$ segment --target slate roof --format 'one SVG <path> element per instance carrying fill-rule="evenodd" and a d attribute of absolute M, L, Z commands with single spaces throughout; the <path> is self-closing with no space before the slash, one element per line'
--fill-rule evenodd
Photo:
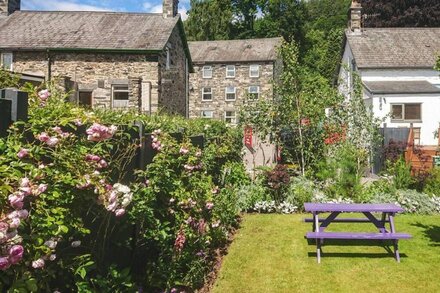
<path fill-rule="evenodd" d="M 436 94 L 440 93 L 440 88 L 439 88 L 424 80 L 418 81 L 364 81 L 364 85 L 368 91 L 374 94 Z"/>
<path fill-rule="evenodd" d="M 440 52 L 440 28 L 365 28 L 360 35 L 354 35 L 347 31 L 346 34 L 347 39 L 356 61 L 358 68 L 433 68 L 436 59 Z"/>
<path fill-rule="evenodd" d="M 161 14 L 127 13 L 103 12 L 72 12 L 18 11 L 0 22 L 0 49 L 27 49 L 31 50 L 46 49 L 96 49 L 119 50 L 163 50 L 174 28 L 179 21 L 179 17 L 169 18 L 163 18 Z"/>
<path fill-rule="evenodd" d="M 281 38 L 266 38 L 262 39 L 229 40 L 215 41 L 205 41 L 189 42 L 189 47 L 193 63 L 217 63 L 240 62 L 265 61 L 275 61 L 277 58 L 277 48 L 281 43 Z"/>

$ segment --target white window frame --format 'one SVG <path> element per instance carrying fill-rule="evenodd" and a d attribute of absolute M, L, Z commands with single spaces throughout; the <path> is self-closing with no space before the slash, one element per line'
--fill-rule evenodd
<path fill-rule="evenodd" d="M 209 79 L 212 78 L 213 74 L 213 67 L 211 66 L 203 66 L 202 69 L 202 74 L 203 78 Z M 208 71 L 210 71 L 210 74 L 205 74 L 205 70 Z"/>
<path fill-rule="evenodd" d="M 256 85 L 254 86 L 249 86 L 248 91 L 248 95 L 250 96 L 254 94 L 257 94 L 257 97 L 255 98 L 251 98 L 254 100 L 258 99 L 260 95 L 260 86 L 256 86 Z M 251 89 L 251 88 L 255 87 L 256 87 L 257 91 L 256 92 L 252 92 Z"/>
<path fill-rule="evenodd" d="M 13 53 L 9 52 L 3 52 L 5 53 L 1 53 L 1 67 L 6 70 L 11 71 L 13 71 Z M 9 68 L 6 67 L 4 63 L 5 58 L 7 55 L 10 59 L 10 63 L 11 61 Z"/>
<path fill-rule="evenodd" d="M 249 70 L 249 76 L 252 78 L 256 78 L 260 77 L 260 65 L 250 65 Z M 253 69 L 254 67 L 254 72 L 256 67 L 257 74 L 256 75 L 252 75 Z"/>
<path fill-rule="evenodd" d="M 422 122 L 423 113 L 422 112 L 422 103 L 392 103 L 391 105 L 390 103 L 390 108 L 391 122 Z M 406 119 L 405 114 L 405 109 L 406 105 L 419 105 L 420 107 L 420 119 Z M 393 117 L 393 106 L 402 106 L 402 117 L 401 119 Z"/>
<path fill-rule="evenodd" d="M 202 110 L 201 113 L 201 118 L 208 119 L 213 119 L 214 115 L 214 111 L 212 110 Z M 210 115 L 205 115 L 207 116 L 203 115 L 208 113 L 210 113 Z"/>
<path fill-rule="evenodd" d="M 236 73 L 236 69 L 235 65 L 226 65 L 226 78 L 235 78 Z M 233 72 L 232 73 L 232 74 L 229 73 Z"/>
<path fill-rule="evenodd" d="M 237 124 L 237 114 L 235 110 L 225 110 L 224 113 L 224 120 L 225 122 L 233 125 Z M 228 112 L 230 112 L 234 113 L 233 117 L 232 115 L 227 115 Z M 227 119 L 231 119 L 231 122 L 227 122 Z"/>
<path fill-rule="evenodd" d="M 113 84 L 112 87 L 112 103 L 111 105 L 113 109 L 121 109 L 128 108 L 129 106 L 130 93 L 129 86 L 124 84 Z M 116 101 L 126 101 L 124 102 L 126 103 L 120 102 L 119 105 L 115 106 L 115 96 L 114 94 L 118 92 L 128 93 L 127 94 L 128 97 L 127 100 L 122 100 L 116 99 Z M 121 88 L 123 87 L 125 89 L 114 89 L 117 88 Z"/>
<path fill-rule="evenodd" d="M 236 96 L 237 88 L 234 86 L 229 86 L 225 88 L 225 100 L 228 101 L 234 101 L 236 100 Z M 228 99 L 228 94 L 234 94 L 234 99 Z M 229 91 L 227 90 L 231 89 L 232 87 L 233 91 Z"/>
<path fill-rule="evenodd" d="M 209 102 L 213 100 L 213 88 L 211 87 L 203 87 L 202 90 L 202 101 L 204 101 Z M 205 99 L 205 95 L 211 95 L 211 99 Z M 205 89 L 210 89 L 210 91 L 208 92 L 205 91 Z"/>

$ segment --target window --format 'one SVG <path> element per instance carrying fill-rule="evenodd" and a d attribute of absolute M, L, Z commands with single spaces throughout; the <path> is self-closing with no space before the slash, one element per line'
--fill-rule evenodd
<path fill-rule="evenodd" d="M 421 128 L 413 128 L 414 140 L 414 145 L 420 145 L 420 138 L 421 132 Z"/>
<path fill-rule="evenodd" d="M 113 100 L 113 108 L 128 108 L 129 104 L 129 92 L 128 85 L 114 85 L 112 86 Z"/>
<path fill-rule="evenodd" d="M 169 70 L 170 69 L 171 61 L 170 52 L 169 48 L 166 48 L 166 70 Z"/>
<path fill-rule="evenodd" d="M 224 118 L 226 123 L 232 124 L 236 124 L 236 112 L 234 111 L 225 111 L 225 113 Z"/>
<path fill-rule="evenodd" d="M 236 100 L 236 88 L 232 86 L 228 87 L 226 87 L 225 91 L 226 95 L 225 93 L 225 99 L 228 101 L 232 101 Z"/>
<path fill-rule="evenodd" d="M 202 101 L 212 101 L 212 88 L 202 88 Z"/>
<path fill-rule="evenodd" d="M 418 121 L 422 120 L 421 115 L 421 104 L 392 104 L 391 107 L 391 113 L 392 117 L 391 119 L 395 121 Z"/>
<path fill-rule="evenodd" d="M 203 78 L 212 78 L 213 71 L 212 66 L 204 66 L 203 69 Z"/>
<path fill-rule="evenodd" d="M 259 65 L 252 65 L 251 64 L 249 73 L 250 77 L 259 77 Z"/>
<path fill-rule="evenodd" d="M 226 68 L 226 78 L 234 78 L 235 76 L 235 65 L 227 65 Z"/>
<path fill-rule="evenodd" d="M 7 70 L 12 71 L 13 58 L 13 54 L 11 53 L 2 53 L 1 56 L 1 65 L 3 69 Z"/>
<path fill-rule="evenodd" d="M 91 107 L 92 105 L 92 92 L 90 91 L 80 91 L 78 95 L 80 105 L 89 106 Z"/>
<path fill-rule="evenodd" d="M 249 89 L 248 94 L 249 92 L 249 97 L 252 99 L 258 99 L 259 95 L 259 86 L 250 86 Z"/>
<path fill-rule="evenodd" d="M 204 118 L 210 119 L 213 118 L 213 111 L 211 110 L 202 110 L 201 113 L 201 117 Z"/>

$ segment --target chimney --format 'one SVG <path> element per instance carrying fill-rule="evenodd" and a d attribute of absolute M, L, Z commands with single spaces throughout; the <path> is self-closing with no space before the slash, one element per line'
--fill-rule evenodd
<path fill-rule="evenodd" d="M 349 26 L 351 31 L 356 34 L 360 34 L 361 33 L 362 25 L 361 21 L 362 17 L 362 7 L 360 3 L 360 0 L 353 0 L 350 9 L 350 15 Z"/>
<path fill-rule="evenodd" d="M 0 0 L 0 16 L 8 16 L 18 10 L 20 10 L 21 1 L 19 0 Z"/>
<path fill-rule="evenodd" d="M 163 0 L 163 17 L 166 18 L 170 18 L 177 16 L 178 12 L 178 0 Z"/>

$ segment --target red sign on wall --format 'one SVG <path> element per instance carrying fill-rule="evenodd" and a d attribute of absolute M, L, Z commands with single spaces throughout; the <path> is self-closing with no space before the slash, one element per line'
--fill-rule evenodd
<path fill-rule="evenodd" d="M 247 148 L 252 149 L 253 145 L 253 131 L 252 127 L 246 126 L 244 132 L 244 143 Z"/>

